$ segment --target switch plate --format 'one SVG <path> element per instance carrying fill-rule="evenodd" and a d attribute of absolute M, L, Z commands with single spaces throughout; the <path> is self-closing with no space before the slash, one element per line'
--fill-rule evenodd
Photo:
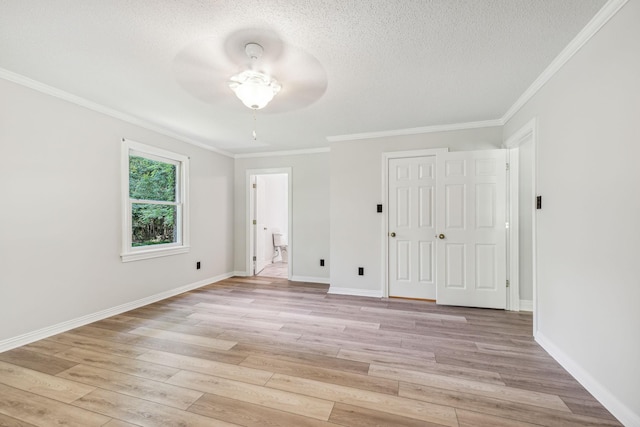
<path fill-rule="evenodd" d="M 537 196 L 536 199 L 536 209 L 542 209 L 542 196 Z"/>
<path fill-rule="evenodd" d="M 198 269 L 198 271 L 201 267 L 201 262 L 199 261 L 197 261 L 196 265 L 196 269 Z"/>
<path fill-rule="evenodd" d="M 382 204 L 378 204 L 377 207 L 377 211 L 378 213 L 382 213 L 383 211 Z"/>
<path fill-rule="evenodd" d="M 363 267 L 359 267 L 358 270 L 358 275 L 363 276 L 364 274 L 364 269 Z"/>

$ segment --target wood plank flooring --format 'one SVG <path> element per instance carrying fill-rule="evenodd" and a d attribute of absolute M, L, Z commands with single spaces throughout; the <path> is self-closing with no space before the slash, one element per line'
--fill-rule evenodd
<path fill-rule="evenodd" d="M 617 426 L 621 425 L 531 338 L 531 314 L 481 309 L 438 306 L 430 302 L 329 295 L 327 285 L 290 282 L 281 278 L 242 278 L 236 277 L 0 354 L 0 426 L 210 426 L 285 427 L 464 426 Z"/>

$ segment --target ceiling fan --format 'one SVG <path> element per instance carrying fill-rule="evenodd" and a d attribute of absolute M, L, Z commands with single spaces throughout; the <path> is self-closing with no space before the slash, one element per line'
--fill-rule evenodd
<path fill-rule="evenodd" d="M 264 113 L 279 113 L 303 108 L 318 100 L 327 89 L 327 77 L 323 67 L 315 57 L 298 47 L 285 43 L 273 31 L 261 29 L 245 29 L 233 33 L 223 39 L 213 37 L 199 40 L 185 47 L 175 58 L 173 64 L 175 78 L 183 89 L 206 103 L 232 108 L 244 105 L 254 110 L 264 109 Z"/>
<path fill-rule="evenodd" d="M 229 86 L 235 93 L 245 106 L 255 110 L 264 108 L 280 90 L 281 86 L 276 79 L 252 66 L 252 67 L 243 71 L 238 74 L 231 76 Z M 252 62 L 257 62 L 263 54 L 264 50 L 262 46 L 256 43 L 249 43 L 245 45 L 245 52 Z"/>

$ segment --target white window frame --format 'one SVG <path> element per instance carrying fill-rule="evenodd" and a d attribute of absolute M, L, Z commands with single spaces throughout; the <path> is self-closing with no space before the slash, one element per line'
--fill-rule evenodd
<path fill-rule="evenodd" d="M 189 157 L 122 138 L 121 163 L 122 221 L 122 249 L 121 256 L 122 262 L 127 262 L 185 253 L 189 252 L 189 208 L 188 197 Z M 177 206 L 176 223 L 177 242 L 147 246 L 132 247 L 132 204 L 140 201 L 130 198 L 129 193 L 129 155 L 133 155 L 176 165 L 176 199 L 175 204 Z M 143 203 L 151 203 L 168 204 L 165 202 L 147 201 Z"/>

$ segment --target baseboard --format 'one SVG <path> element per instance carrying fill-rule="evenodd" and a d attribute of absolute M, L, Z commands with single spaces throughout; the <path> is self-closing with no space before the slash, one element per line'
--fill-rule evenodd
<path fill-rule="evenodd" d="M 76 318 L 21 335 L 0 341 L 0 353 L 9 350 L 79 327 L 150 304 L 213 283 L 232 277 L 235 273 L 228 273 L 206 279 L 147 297 L 100 311 L 95 313 Z"/>
<path fill-rule="evenodd" d="M 234 271 L 230 277 L 236 276 L 239 277 L 247 277 L 250 275 L 245 271 Z"/>
<path fill-rule="evenodd" d="M 331 286 L 328 292 L 330 294 L 344 295 L 359 296 L 379 298 L 383 297 L 382 291 L 376 290 L 369 290 L 354 288 L 344 288 Z"/>
<path fill-rule="evenodd" d="M 329 278 L 316 277 L 304 276 L 300 276 L 292 275 L 290 280 L 293 281 L 301 282 L 318 283 L 323 284 L 327 284 L 331 283 Z"/>
<path fill-rule="evenodd" d="M 539 330 L 534 339 L 568 372 L 608 410 L 625 426 L 630 427 L 640 427 L 640 414 L 636 414 L 628 407 L 619 401 L 608 389 L 603 386 L 578 364 L 551 341 L 542 334 Z"/>
<path fill-rule="evenodd" d="M 533 301 L 531 300 L 521 300 L 523 299 L 519 300 L 519 311 L 533 312 Z"/>

